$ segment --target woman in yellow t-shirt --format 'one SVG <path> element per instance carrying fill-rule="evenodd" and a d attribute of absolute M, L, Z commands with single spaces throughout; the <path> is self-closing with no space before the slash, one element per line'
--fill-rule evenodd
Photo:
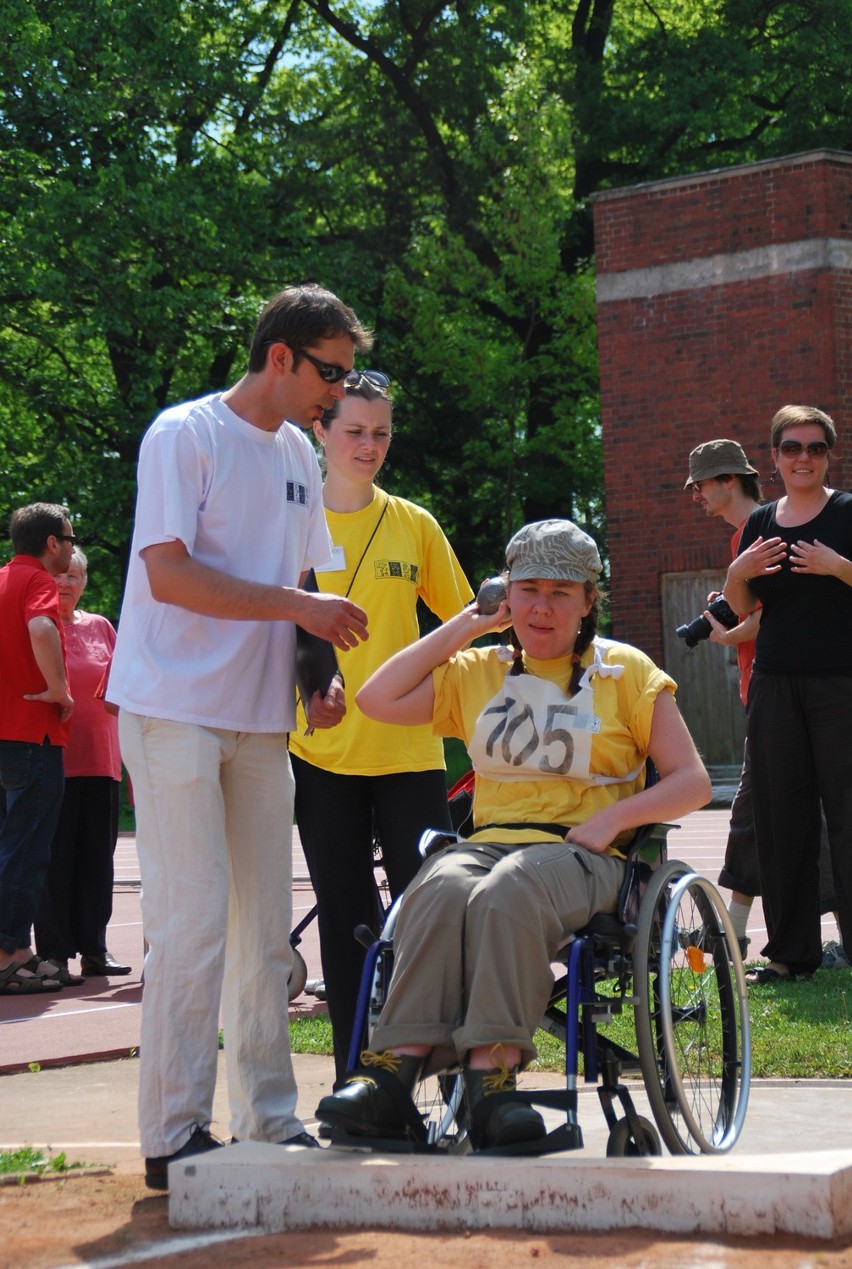
<path fill-rule="evenodd" d="M 296 818 L 317 902 L 323 976 L 332 1025 L 338 1078 L 345 1073 L 364 952 L 353 936 L 357 924 L 376 925 L 372 843 L 374 827 L 380 839 L 385 870 L 393 897 L 403 891 L 419 868 L 418 840 L 424 828 L 449 826 L 442 740 L 427 723 L 413 728 L 369 720 L 354 704 L 355 694 L 375 670 L 393 654 L 419 638 L 417 606 L 420 599 L 443 621 L 457 614 L 472 598 L 471 588 L 439 524 L 425 509 L 376 487 L 374 481 L 387 456 L 392 434 L 392 409 L 386 375 L 368 370 L 314 429 L 324 454 L 325 476 L 323 496 L 333 547 L 332 566 L 316 574 L 320 589 L 350 597 L 369 614 L 370 639 L 338 655 L 349 707 L 341 725 L 308 734 L 302 708 L 289 742 L 296 784 Z"/>
<path fill-rule="evenodd" d="M 514 1086 L 515 1072 L 536 1055 L 532 1037 L 549 998 L 553 962 L 567 937 L 599 913 L 614 912 L 624 871 L 623 848 L 635 827 L 684 815 L 710 800 L 711 784 L 673 699 L 674 682 L 637 649 L 597 637 L 597 583 L 602 567 L 595 542 L 569 520 L 549 520 L 526 525 L 507 547 L 507 597 L 492 616 L 470 607 L 385 664 L 358 693 L 360 708 L 386 724 L 425 725 L 465 741 L 476 775 L 472 836 L 432 857 L 404 894 L 395 929 L 393 974 L 385 1006 L 361 1063 L 317 1109 L 318 1119 L 363 1137 L 406 1137 L 423 1130 L 409 1095 L 427 1060 L 431 1071 L 461 1061 L 471 1115 L 471 1139 L 475 1149 L 522 1146 L 546 1135 L 544 1121 L 532 1105 L 490 1095 Z M 473 639 L 512 626 L 514 647 L 468 648 Z M 646 789 L 643 772 L 649 755 L 659 771 L 659 782 Z"/>

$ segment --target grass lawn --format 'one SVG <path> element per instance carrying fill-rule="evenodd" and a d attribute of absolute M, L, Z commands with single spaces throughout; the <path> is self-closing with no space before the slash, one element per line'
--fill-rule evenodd
<path fill-rule="evenodd" d="M 749 1000 L 752 1034 L 752 1077 L 797 1079 L 816 1078 L 852 1078 L 852 970 L 819 970 L 810 982 L 796 982 L 750 989 Z M 294 1052 L 331 1054 L 331 1027 L 326 1015 L 295 1020 L 289 1027 Z M 558 1071 L 563 1069 L 563 1049 L 550 1035 L 540 1031 L 535 1038 L 540 1057 L 532 1069 Z M 606 1032 L 618 1043 L 635 1052 L 635 1035 L 632 1012 L 628 1009 Z"/>
<path fill-rule="evenodd" d="M 64 1152 L 52 1156 L 49 1147 L 46 1151 L 24 1145 L 19 1149 L 0 1152 L 0 1176 L 14 1176 L 60 1174 L 73 1170 L 78 1170 L 87 1165 L 69 1162 Z"/>

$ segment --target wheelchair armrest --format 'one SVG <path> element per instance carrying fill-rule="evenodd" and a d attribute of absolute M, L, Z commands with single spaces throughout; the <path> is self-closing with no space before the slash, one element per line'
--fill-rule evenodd
<path fill-rule="evenodd" d="M 632 923 L 637 920 L 640 899 L 651 876 L 667 859 L 667 835 L 670 829 L 680 826 L 664 823 L 644 825 L 637 829 L 626 849 L 626 865 L 617 905 L 617 912 L 622 923 Z"/>
<path fill-rule="evenodd" d="M 459 833 L 435 829 L 425 829 L 421 835 L 418 845 L 418 851 L 423 859 L 428 859 L 448 846 L 457 844 L 461 840 Z"/>

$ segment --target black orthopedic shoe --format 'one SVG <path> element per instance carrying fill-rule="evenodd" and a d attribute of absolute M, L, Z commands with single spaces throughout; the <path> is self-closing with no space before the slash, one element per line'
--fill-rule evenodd
<path fill-rule="evenodd" d="M 315 1112 L 317 1119 L 352 1136 L 425 1141 L 427 1135 L 421 1118 L 410 1094 L 418 1080 L 424 1064 L 424 1058 L 407 1055 L 395 1055 L 389 1050 L 379 1054 L 366 1049 L 360 1056 L 360 1065 L 346 1077 L 335 1091 L 321 1099 Z"/>
<path fill-rule="evenodd" d="M 487 1150 L 534 1142 L 547 1136 L 543 1117 L 530 1105 L 511 1096 L 516 1087 L 516 1073 L 504 1066 L 488 1070 L 475 1070 L 465 1066 L 464 1071 L 465 1090 L 470 1118 L 470 1139 L 474 1150 Z"/>
<path fill-rule="evenodd" d="M 145 1181 L 148 1188 L 163 1190 L 168 1190 L 168 1165 L 173 1161 L 182 1160 L 220 1147 L 224 1144 L 211 1135 L 208 1129 L 203 1128 L 196 1124 L 187 1142 L 179 1150 L 168 1156 L 145 1157 Z"/>

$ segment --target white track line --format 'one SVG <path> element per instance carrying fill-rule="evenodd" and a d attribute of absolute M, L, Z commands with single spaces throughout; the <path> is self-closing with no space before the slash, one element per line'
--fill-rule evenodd
<path fill-rule="evenodd" d="M 157 1243 L 147 1244 L 117 1255 L 87 1260 L 76 1260 L 57 1269 L 122 1269 L 126 1266 L 142 1264 L 147 1261 L 163 1259 L 186 1252 L 201 1250 L 214 1245 L 260 1236 L 266 1232 L 260 1229 L 230 1230 L 198 1235 L 194 1234 L 169 1238 Z"/>

